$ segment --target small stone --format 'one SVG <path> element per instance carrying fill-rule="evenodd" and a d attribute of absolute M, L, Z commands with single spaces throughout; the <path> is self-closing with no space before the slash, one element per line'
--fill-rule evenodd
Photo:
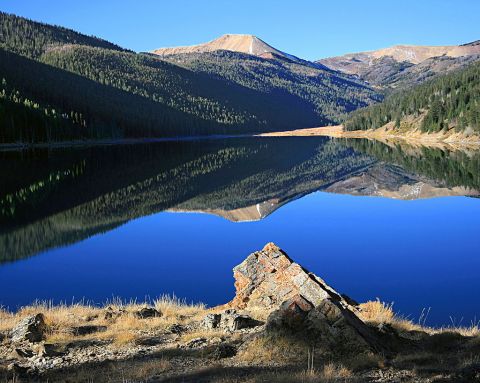
<path fill-rule="evenodd" d="M 40 342 L 44 338 L 44 334 L 46 330 L 46 327 L 44 315 L 40 313 L 30 316 L 25 318 L 18 323 L 12 331 L 12 341 L 17 342 L 24 340 L 27 340 L 33 343 L 36 342 Z"/>
<path fill-rule="evenodd" d="M 202 326 L 207 329 L 214 329 L 219 327 L 222 318 L 221 314 L 207 314 L 204 318 L 202 322 Z"/>
<path fill-rule="evenodd" d="M 109 306 L 105 309 L 104 320 L 114 321 L 121 316 L 125 314 L 125 310 L 123 309 L 114 309 L 113 307 Z"/>
<path fill-rule="evenodd" d="M 90 322 L 98 318 L 98 315 L 94 314 L 96 315 L 91 315 L 84 317 L 82 317 L 82 320 L 86 322 Z"/>
<path fill-rule="evenodd" d="M 72 328 L 74 336 L 82 336 L 91 334 L 99 332 L 103 332 L 107 330 L 107 327 L 105 326 L 83 325 L 85 326 L 80 326 Z"/>
<path fill-rule="evenodd" d="M 228 344 L 220 344 L 215 348 L 211 354 L 212 358 L 217 360 L 220 359 L 229 358 L 235 356 L 237 352 L 237 348 L 232 345 Z"/>
<path fill-rule="evenodd" d="M 226 310 L 221 316 L 220 327 L 225 330 L 231 332 L 243 329 L 249 328 L 253 328 L 259 326 L 263 324 L 263 322 L 258 321 L 246 315 L 242 315 L 238 314 L 235 310 Z"/>
<path fill-rule="evenodd" d="M 205 346 L 207 343 L 207 339 L 205 338 L 201 338 L 201 337 L 199 338 L 195 338 L 186 343 L 185 346 L 188 348 L 199 348 Z"/>
<path fill-rule="evenodd" d="M 52 365 L 55 366 L 59 365 L 63 362 L 62 359 L 57 359 L 59 358 L 55 359 L 52 361 Z"/>
<path fill-rule="evenodd" d="M 179 324 L 173 324 L 169 326 L 168 326 L 166 330 L 170 333 L 179 335 L 180 334 L 186 331 L 185 327 Z"/>
<path fill-rule="evenodd" d="M 135 313 L 136 317 L 142 319 L 158 317 L 161 317 L 162 314 L 154 308 L 152 307 L 145 307 Z"/>
<path fill-rule="evenodd" d="M 64 353 L 60 346 L 55 344 L 49 343 L 45 343 L 40 345 L 39 345 L 37 349 L 35 350 L 39 356 L 46 357 L 54 357 L 59 356 L 64 354 Z"/>
<path fill-rule="evenodd" d="M 223 342 L 223 339 L 219 337 L 214 337 L 210 339 L 209 343 L 213 345 L 214 344 L 219 344 Z"/>
<path fill-rule="evenodd" d="M 26 348 L 15 348 L 11 355 L 12 357 L 17 358 L 30 358 L 35 355 L 34 354 L 33 350 Z"/>
<path fill-rule="evenodd" d="M 238 315 L 233 318 L 232 328 L 234 331 L 243 329 L 252 328 L 259 326 L 263 324 L 263 322 L 254 319 L 248 316 L 244 315 Z"/>

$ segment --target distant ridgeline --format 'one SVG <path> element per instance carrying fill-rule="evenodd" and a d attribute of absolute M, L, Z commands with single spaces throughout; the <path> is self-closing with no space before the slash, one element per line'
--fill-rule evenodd
<path fill-rule="evenodd" d="M 380 100 L 381 96 L 362 82 L 305 61 L 293 62 L 287 57 L 262 58 L 240 53 L 221 51 L 185 56 L 177 64 L 178 56 L 170 58 L 128 51 L 104 40 L 87 36 L 61 27 L 48 25 L 0 12 L 0 143 L 24 142 L 29 143 L 85 139 L 245 133 L 279 130 L 338 123 L 347 112 Z"/>
<path fill-rule="evenodd" d="M 352 112 L 344 124 L 346 130 L 356 130 L 377 129 L 393 121 L 395 128 L 404 130 L 419 129 L 424 132 L 437 132 L 455 128 L 457 132 L 480 133 L 480 63 L 476 62 L 465 68 L 434 79 L 411 89 L 395 93 L 385 99 L 382 103 Z"/>
<path fill-rule="evenodd" d="M 468 156 L 460 152 L 449 153 L 436 149 L 426 149 L 422 152 L 404 151 L 399 147 L 390 148 L 380 143 L 372 144 L 365 140 L 331 140 L 324 138 L 274 138 L 213 140 L 52 150 L 40 149 L 29 152 L 1 152 L 0 189 L 0 262 L 13 261 L 59 246 L 67 245 L 115 228 L 133 219 L 166 210 L 210 212 L 232 220 L 261 219 L 284 204 L 314 191 L 321 190 L 367 196 L 371 187 L 362 182 L 370 180 L 379 189 L 395 192 L 410 185 L 414 188 L 419 182 L 436 187 L 463 186 L 475 189 L 468 195 L 475 195 L 480 188 L 479 171 L 480 155 Z M 347 183 L 350 189 L 343 187 Z"/>

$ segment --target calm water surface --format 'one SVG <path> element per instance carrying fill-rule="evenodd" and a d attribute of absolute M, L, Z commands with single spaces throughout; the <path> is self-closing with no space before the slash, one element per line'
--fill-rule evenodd
<path fill-rule="evenodd" d="M 424 308 L 432 307 L 427 323 L 434 325 L 450 324 L 451 320 L 467 325 L 480 315 L 480 280 L 477 273 L 480 268 L 480 188 L 479 154 L 475 152 L 449 152 L 445 150 L 391 146 L 371 142 L 302 138 L 266 138 L 164 143 L 110 147 L 1 153 L 0 225 L 0 304 L 13 309 L 38 299 L 69 302 L 84 299 L 99 303 L 115 297 L 143 300 L 167 293 L 213 305 L 229 301 L 234 295 L 232 269 L 250 253 L 273 241 L 283 248 L 293 259 L 323 278 L 336 289 L 360 301 L 378 298 L 393 303 L 397 311 L 416 320 Z"/>

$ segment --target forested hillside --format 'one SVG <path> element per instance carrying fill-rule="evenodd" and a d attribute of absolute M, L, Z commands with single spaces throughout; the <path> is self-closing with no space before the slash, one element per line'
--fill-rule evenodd
<path fill-rule="evenodd" d="M 382 97 L 361 81 L 356 81 L 328 70 L 319 65 L 303 61 L 295 61 L 288 58 L 272 54 L 269 59 L 237 52 L 220 50 L 213 52 L 191 53 L 161 56 L 166 60 L 201 73 L 205 73 L 240 85 L 259 92 L 271 94 L 277 92 L 282 92 L 292 98 L 300 99 L 314 111 L 317 116 L 323 117 L 317 120 L 317 126 L 336 123 L 350 111 L 381 101 Z M 304 128 L 313 124 L 303 124 Z"/>
<path fill-rule="evenodd" d="M 0 143 L 19 142 L 27 143 L 86 139 L 169 136 L 181 134 L 188 135 L 194 132 L 201 133 L 222 131 L 222 126 L 213 122 L 208 122 L 135 94 L 101 84 L 83 77 L 0 49 Z"/>
<path fill-rule="evenodd" d="M 50 49 L 63 46 L 70 44 L 94 46 L 101 48 L 123 51 L 120 47 L 107 41 L 91 36 L 87 36 L 69 29 L 37 22 L 13 15 L 0 12 L 0 47 L 25 56 L 31 58 L 37 58 Z"/>
<path fill-rule="evenodd" d="M 356 130 L 377 129 L 390 122 L 395 122 L 395 127 L 399 128 L 406 117 L 420 117 L 420 126 L 412 124 L 411 129 L 419 127 L 423 132 L 437 132 L 454 128 L 458 131 L 464 131 L 468 133 L 480 132 L 480 63 L 474 63 L 467 68 L 442 76 L 409 90 L 396 93 L 387 98 L 384 102 L 353 112 L 344 125 L 347 130 Z"/>
<path fill-rule="evenodd" d="M 78 74 L 100 83 L 124 90 L 206 121 L 222 124 L 231 128 L 220 133 L 239 132 L 236 127 L 241 127 L 245 130 L 266 130 L 269 122 L 275 121 L 275 125 L 283 127 L 301 124 L 314 124 L 322 118 L 299 99 L 281 91 L 261 92 L 201 73 L 196 73 L 149 55 L 128 53 L 81 46 L 73 46 L 65 49 L 53 50 L 42 56 L 43 62 Z M 284 110 L 286 105 L 296 112 L 296 117 Z"/>
<path fill-rule="evenodd" d="M 287 59 L 263 59 L 248 55 L 231 55 L 223 51 L 215 52 L 199 61 L 195 59 L 189 63 L 168 62 L 156 56 L 131 52 L 98 38 L 86 36 L 68 29 L 35 22 L 0 12 L 0 79 L 2 83 L 0 105 L 0 143 L 20 142 L 29 143 L 83 139 L 248 133 L 281 130 L 337 123 L 347 112 L 379 100 L 380 96 L 368 87 L 308 63 L 294 63 Z"/>

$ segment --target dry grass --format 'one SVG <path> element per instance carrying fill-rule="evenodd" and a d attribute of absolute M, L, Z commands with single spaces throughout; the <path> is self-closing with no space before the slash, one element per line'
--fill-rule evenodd
<path fill-rule="evenodd" d="M 200 314 L 203 315 L 205 314 L 206 308 L 205 304 L 201 303 L 187 303 L 184 299 L 180 299 L 174 295 L 161 295 L 158 299 L 154 300 L 154 306 L 158 311 L 162 312 L 164 316 L 169 317 L 174 317 L 177 319 L 182 319 L 179 317 L 186 317 L 190 318 L 195 317 Z"/>
<path fill-rule="evenodd" d="M 376 325 L 384 323 L 391 323 L 395 318 L 395 314 L 393 310 L 393 303 L 389 304 L 381 301 L 377 297 L 377 300 L 373 301 L 369 301 L 365 303 L 360 304 L 360 317 L 363 321 L 367 323 L 371 323 Z"/>
<path fill-rule="evenodd" d="M 22 318 L 39 313 L 44 314 L 46 323 L 48 327 L 47 341 L 54 343 L 65 343 L 77 339 L 92 339 L 109 340 L 116 344 L 121 345 L 132 343 L 147 332 L 162 330 L 175 323 L 185 324 L 197 319 L 206 314 L 207 310 L 203 304 L 188 304 L 174 296 L 164 295 L 153 301 L 154 307 L 162 313 L 162 317 L 143 319 L 138 318 L 135 313 L 144 307 L 151 305 L 147 303 L 138 303 L 134 301 L 124 302 L 119 299 L 115 299 L 107 303 L 102 307 L 95 306 L 87 302 L 54 305 L 50 302 L 42 302 L 38 301 L 31 305 L 22 308 L 16 313 L 12 313 L 0 308 L 0 331 L 10 331 Z M 83 325 L 107 327 L 105 331 L 79 336 L 75 335 L 73 328 Z M 106 306 L 115 312 L 122 312 L 121 316 L 112 321 L 105 318 Z"/>
<path fill-rule="evenodd" d="M 0 332 L 2 332 L 10 330 L 15 325 L 17 320 L 13 314 L 8 312 L 2 308 L 0 310 Z"/>
<path fill-rule="evenodd" d="M 342 365 L 335 364 L 331 362 L 326 364 L 325 364 L 321 372 L 320 377 L 324 379 L 326 381 L 334 381 L 338 379 L 342 379 L 349 378 L 352 376 L 352 372 L 348 369 Z"/>
<path fill-rule="evenodd" d="M 348 359 L 344 360 L 344 364 L 352 371 L 362 371 L 375 368 L 379 368 L 381 369 L 385 368 L 386 363 L 385 359 L 382 355 L 371 353 L 362 353 L 364 354 L 359 354 L 352 357 Z"/>
<path fill-rule="evenodd" d="M 308 346 L 298 339 L 293 339 L 279 335 L 267 335 L 257 337 L 247 342 L 239 351 L 237 355 L 237 360 L 244 362 L 251 363 L 260 364 L 264 363 L 269 364 L 278 364 L 294 362 L 306 362 L 307 358 Z"/>
<path fill-rule="evenodd" d="M 403 331 L 423 331 L 431 335 L 445 333 L 454 333 L 466 337 L 480 337 L 480 321 L 472 321 L 469 326 L 462 326 L 458 324 L 452 319 L 452 325 L 440 328 L 433 328 L 425 325 L 429 310 L 423 310 L 417 323 L 397 315 L 393 309 L 393 303 L 387 303 L 380 301 L 377 297 L 377 300 L 364 303 L 359 305 L 360 310 L 359 315 L 360 319 L 369 324 L 375 325 L 384 324 L 389 324 L 398 330 Z"/>
<path fill-rule="evenodd" d="M 423 327 L 419 324 L 417 324 L 410 320 L 397 315 L 393 309 L 393 303 L 382 302 L 377 297 L 377 300 L 360 304 L 359 307 L 360 311 L 359 316 L 365 323 L 373 325 L 388 324 L 401 331 L 425 331 L 430 329 Z"/>
<path fill-rule="evenodd" d="M 327 363 L 320 371 L 302 371 L 287 369 L 283 369 L 279 371 L 274 370 L 270 371 L 250 373 L 249 376 L 228 376 L 209 379 L 208 381 L 212 383 L 264 383 L 268 382 L 285 383 L 310 383 L 359 382 L 361 381 L 354 378 L 349 370 L 341 365 L 336 365 L 332 363 Z"/>
<path fill-rule="evenodd" d="M 210 330 L 201 330 L 185 333 L 181 335 L 181 340 L 183 343 L 187 343 L 192 340 L 195 339 L 200 338 L 211 339 L 217 337 L 221 338 L 225 333 L 222 330 L 218 329 L 214 329 Z"/>
<path fill-rule="evenodd" d="M 439 328 L 441 329 L 431 330 L 436 333 L 449 332 L 457 333 L 465 337 L 480 337 L 480 321 L 475 320 L 471 322 L 469 326 L 456 325 L 452 319 L 452 325 L 447 327 Z"/>
<path fill-rule="evenodd" d="M 480 365 L 480 355 L 476 354 L 470 354 L 463 358 L 463 359 L 461 362 L 462 367 L 465 368 L 472 366 L 476 366 Z"/>

